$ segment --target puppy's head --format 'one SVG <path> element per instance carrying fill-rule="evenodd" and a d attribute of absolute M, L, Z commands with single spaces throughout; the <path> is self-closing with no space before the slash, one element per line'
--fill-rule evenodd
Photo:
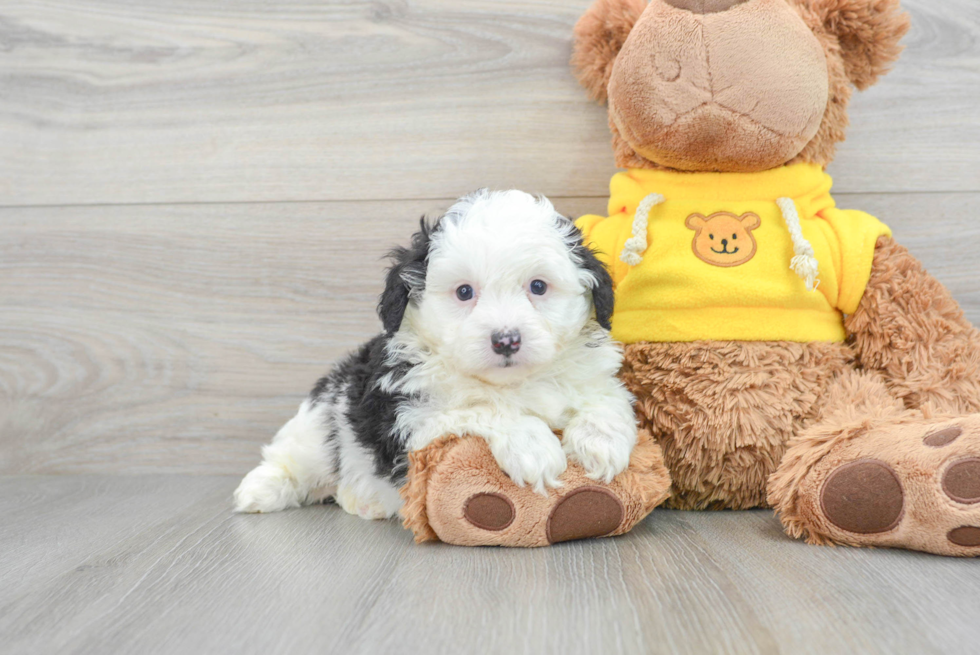
<path fill-rule="evenodd" d="M 410 247 L 396 249 L 378 310 L 386 331 L 411 338 L 454 372 L 477 377 L 491 383 L 512 383 L 549 363 L 594 321 L 608 330 L 613 306 L 612 282 L 607 271 L 583 243 L 580 233 L 571 221 L 558 214 L 548 200 L 517 191 L 495 192 L 480 190 L 461 199 L 431 228 L 423 222 Z"/>

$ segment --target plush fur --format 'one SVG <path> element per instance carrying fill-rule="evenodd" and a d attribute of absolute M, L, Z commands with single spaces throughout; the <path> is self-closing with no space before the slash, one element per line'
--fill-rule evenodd
<path fill-rule="evenodd" d="M 847 77 L 857 89 L 864 90 L 878 81 L 879 77 L 888 72 L 901 53 L 900 40 L 910 29 L 910 16 L 901 11 L 899 0 L 797 0 L 800 11 L 814 14 L 820 18 L 825 31 L 836 36 L 840 49 L 840 57 L 844 64 Z"/>
<path fill-rule="evenodd" d="M 702 342 L 686 343 L 641 343 L 626 345 L 622 379 L 634 394 L 641 425 L 659 440 L 674 484 L 668 506 L 677 509 L 742 509 L 766 504 L 766 481 L 780 463 L 788 440 L 818 415 L 833 377 L 844 370 L 853 357 L 847 345 L 829 343 L 751 342 Z"/>
<path fill-rule="evenodd" d="M 615 59 L 636 22 L 647 6 L 647 0 L 597 0 L 578 21 L 574 29 L 575 37 L 572 59 L 572 64 L 579 80 L 591 97 L 600 102 L 605 102 L 607 98 L 607 87 Z"/>
<path fill-rule="evenodd" d="M 421 450 L 444 435 L 476 435 L 485 439 L 499 467 L 513 482 L 545 495 L 557 485 L 570 457 L 593 480 L 606 485 L 627 468 L 637 432 L 631 396 L 616 376 L 623 355 L 607 333 L 612 306 L 612 282 L 571 221 L 557 214 L 549 201 L 515 191 L 492 193 L 483 190 L 462 198 L 433 227 L 423 222 L 408 248 L 395 248 L 378 309 L 385 330 L 335 367 L 331 373 L 319 381 L 298 412 L 263 450 L 263 462 L 245 477 L 235 494 L 237 511 L 269 512 L 333 498 L 346 510 L 366 518 L 390 518 L 401 506 L 398 489 L 406 480 L 409 452 Z M 499 332 L 512 339 L 504 351 L 493 344 Z M 554 438 L 553 430 L 564 431 L 562 442 Z"/>
<path fill-rule="evenodd" d="M 980 411 L 980 332 L 966 320 L 960 307 L 941 283 L 926 272 L 923 266 L 906 249 L 889 238 L 881 238 L 876 247 L 875 262 L 867 289 L 858 310 L 846 320 L 860 366 L 880 373 L 892 395 L 908 407 L 932 413 L 962 414 Z"/>

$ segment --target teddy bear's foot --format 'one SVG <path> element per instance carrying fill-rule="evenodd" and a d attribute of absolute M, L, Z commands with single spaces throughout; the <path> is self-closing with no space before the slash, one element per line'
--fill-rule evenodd
<path fill-rule="evenodd" d="M 774 476 L 770 497 L 790 535 L 805 536 L 810 543 L 836 543 L 858 546 L 897 547 L 955 556 L 980 556 L 980 415 L 944 420 L 929 420 L 910 413 L 884 424 L 846 429 L 826 443 L 830 446 L 820 458 L 807 466 L 807 453 L 814 452 L 813 442 L 800 441 L 791 448 L 784 460 L 801 467 L 794 472 L 781 470 Z"/>
<path fill-rule="evenodd" d="M 489 545 L 529 547 L 542 546 L 575 539 L 617 535 L 628 531 L 668 495 L 670 481 L 659 447 L 646 432 L 641 434 L 628 468 L 607 485 L 590 480 L 579 465 L 572 463 L 561 477 L 562 487 L 550 490 L 547 496 L 514 484 L 499 468 L 485 441 L 477 437 L 447 437 L 410 456 L 409 481 L 401 492 L 406 502 L 402 512 L 406 526 L 414 531 L 417 541 L 436 540 L 466 546 Z"/>

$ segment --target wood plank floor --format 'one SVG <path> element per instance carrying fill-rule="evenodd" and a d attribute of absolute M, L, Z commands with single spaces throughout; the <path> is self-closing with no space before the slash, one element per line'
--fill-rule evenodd
<path fill-rule="evenodd" d="M 263 517 L 230 514 L 230 493 L 267 441 L 331 361 L 379 329 L 374 310 L 387 248 L 407 240 L 421 213 L 442 211 L 454 197 L 481 186 L 547 193 L 568 216 L 602 211 L 613 166 L 604 108 L 589 102 L 568 69 L 571 27 L 591 0 L 0 0 L 0 653 L 662 653 L 980 653 L 980 563 L 902 552 L 810 547 L 785 537 L 770 512 L 696 513 L 657 511 L 628 536 L 530 551 L 416 546 L 396 522 L 367 523 L 328 505 Z M 838 204 L 875 213 L 952 290 L 971 320 L 980 324 L 980 110 L 980 1 L 902 0 L 914 23 L 895 71 L 852 101 L 849 135 L 832 167 Z"/>
<path fill-rule="evenodd" d="M 11 476 L 0 478 L 0 511 L 5 519 L 0 535 L 0 653 L 516 653 L 972 653 L 980 642 L 980 568 L 968 562 L 907 552 L 806 546 L 785 537 L 769 511 L 710 513 L 660 510 L 623 538 L 568 543 L 536 550 L 472 549 L 435 544 L 416 546 L 396 522 L 369 522 L 348 515 L 335 506 L 319 506 L 272 515 L 233 516 L 228 510 L 235 477 L 173 476 Z"/>

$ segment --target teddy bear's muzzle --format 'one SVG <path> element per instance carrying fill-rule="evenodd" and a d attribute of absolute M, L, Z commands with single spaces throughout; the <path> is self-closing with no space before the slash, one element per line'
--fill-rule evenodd
<path fill-rule="evenodd" d="M 817 133 L 829 100 L 827 64 L 823 48 L 797 12 L 783 0 L 652 0 L 637 22 L 617 57 L 607 89 L 611 120 L 622 137 L 637 153 L 661 166 L 692 171 L 761 171 L 779 166 L 795 157 Z"/>
<path fill-rule="evenodd" d="M 662 0 L 675 8 L 686 10 L 696 14 L 700 14 L 717 13 L 725 11 L 749 0 Z"/>

